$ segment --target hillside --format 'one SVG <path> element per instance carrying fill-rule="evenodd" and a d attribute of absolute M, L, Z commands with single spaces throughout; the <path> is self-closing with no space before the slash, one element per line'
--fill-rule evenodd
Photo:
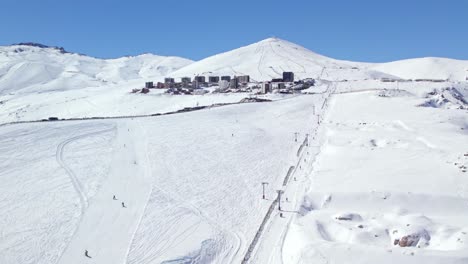
<path fill-rule="evenodd" d="M 377 64 L 368 68 L 370 69 L 383 72 L 406 79 L 440 79 L 456 81 L 464 81 L 468 76 L 468 61 L 450 59 L 446 58 L 438 58 L 428 57 L 426 58 L 419 58 L 397 61 L 386 63 Z"/>
<path fill-rule="evenodd" d="M 62 49 L 36 44 L 32 45 L 16 45 L 0 47 L 0 94 L 55 91 L 62 91 L 93 87 L 107 86 L 138 79 L 153 79 L 162 77 L 175 70 L 192 63 L 191 60 L 178 57 L 167 57 L 147 54 L 131 57 L 124 57 L 116 59 L 99 59 L 78 54 L 66 52 Z"/>
<path fill-rule="evenodd" d="M 297 78 L 323 78 L 333 80 L 342 80 L 344 79 L 359 80 L 371 78 L 392 77 L 380 72 L 365 69 L 368 64 L 337 60 L 320 55 L 293 43 L 277 38 L 269 38 L 259 42 L 230 51 L 212 56 L 182 68 L 171 74 L 176 77 L 203 75 L 250 75 L 253 80 L 258 81 L 264 81 L 276 78 L 281 77 L 283 71 L 290 71 L 294 72 Z"/>

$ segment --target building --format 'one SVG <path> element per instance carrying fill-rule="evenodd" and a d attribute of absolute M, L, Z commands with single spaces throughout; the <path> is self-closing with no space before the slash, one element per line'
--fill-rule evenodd
<path fill-rule="evenodd" d="M 164 88 L 174 88 L 175 87 L 175 83 L 173 82 L 165 82 L 164 84 Z"/>
<path fill-rule="evenodd" d="M 174 81 L 175 83 L 174 78 L 165 78 L 164 81 L 164 83 L 167 83 L 165 84 L 170 83 L 174 83 Z"/>
<path fill-rule="evenodd" d="M 197 89 L 200 88 L 199 83 L 194 79 L 192 82 L 191 88 L 192 87 L 193 89 Z"/>
<path fill-rule="evenodd" d="M 154 88 L 154 86 L 153 82 L 146 82 L 145 84 L 145 88 L 151 89 L 149 88 Z"/>
<path fill-rule="evenodd" d="M 276 82 L 278 83 L 272 83 L 272 87 L 270 88 L 275 89 L 285 89 L 285 84 L 281 82 Z"/>
<path fill-rule="evenodd" d="M 271 92 L 271 86 L 272 86 L 269 82 L 265 82 L 261 84 L 261 93 L 265 94 L 269 92 Z"/>
<path fill-rule="evenodd" d="M 230 82 L 229 88 L 233 89 L 237 89 L 239 87 L 239 83 L 238 78 L 234 77 L 236 78 L 231 79 Z"/>
<path fill-rule="evenodd" d="M 231 80 L 231 76 L 221 76 L 221 80 L 226 80 L 224 81 L 230 82 Z"/>
<path fill-rule="evenodd" d="M 294 73 L 292 72 L 283 72 L 283 82 L 294 82 Z"/>
<path fill-rule="evenodd" d="M 191 82 L 191 78 L 189 77 L 182 77 L 181 80 L 182 83 L 187 84 Z"/>
<path fill-rule="evenodd" d="M 209 76 L 208 78 L 208 82 L 211 83 L 218 83 L 220 79 L 219 76 Z"/>
<path fill-rule="evenodd" d="M 205 76 L 197 76 L 194 78 L 194 82 L 195 81 L 199 83 L 205 83 Z"/>
<path fill-rule="evenodd" d="M 236 78 L 239 83 L 249 83 L 250 81 L 250 77 L 249 75 L 246 75 L 242 76 L 237 76 Z"/>
<path fill-rule="evenodd" d="M 160 82 L 158 82 L 156 87 L 159 89 L 165 88 L 165 87 L 164 83 Z"/>
<path fill-rule="evenodd" d="M 221 80 L 221 82 L 220 80 L 218 84 L 219 86 L 219 90 L 223 91 L 226 90 L 230 87 L 230 82 L 229 82 L 226 80 Z"/>
<path fill-rule="evenodd" d="M 283 79 L 281 78 L 276 78 L 271 80 L 273 81 L 271 82 L 283 82 Z"/>

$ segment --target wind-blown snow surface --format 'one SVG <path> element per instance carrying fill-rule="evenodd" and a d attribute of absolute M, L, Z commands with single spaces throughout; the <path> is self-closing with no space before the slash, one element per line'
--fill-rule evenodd
<path fill-rule="evenodd" d="M 321 152 L 313 166 L 313 173 L 303 176 L 306 188 L 300 189 L 291 208 L 286 206 L 286 210 L 297 210 L 297 214 L 289 215 L 286 219 L 276 218 L 272 225 L 269 239 L 276 242 L 266 240 L 266 244 L 275 246 L 273 253 L 268 252 L 268 248 L 260 249 L 259 256 L 270 256 L 271 263 L 468 263 L 468 175 L 466 171 L 468 164 L 467 134 L 468 118 L 466 109 L 419 107 L 424 100 L 409 93 L 387 93 L 383 97 L 381 92 L 360 92 L 333 96 L 323 132 Z"/>
<path fill-rule="evenodd" d="M 175 70 L 192 63 L 191 60 L 178 57 L 167 57 L 150 54 L 144 54 L 138 56 L 104 60 L 73 53 L 63 53 L 60 49 L 20 45 L 0 47 L 0 94 L 22 94 L 30 92 L 41 93 L 52 91 L 56 92 L 77 89 L 106 86 L 110 88 L 114 85 L 133 80 L 141 81 L 161 78 Z"/>
<path fill-rule="evenodd" d="M 309 133 L 316 120 L 313 114 L 314 105 L 322 105 L 323 95 L 304 95 L 269 103 L 250 103 L 168 116 L 111 121 L 79 121 L 9 125 L 0 127 L 0 179 L 0 208 L 2 208 L 0 250 L 0 263 L 142 263 L 239 263 L 264 216 L 289 167 L 295 159 L 300 142 L 294 142 L 294 132 Z M 267 200 L 261 200 L 261 181 L 268 181 Z M 90 259 L 84 256 L 85 249 L 89 251 Z"/>

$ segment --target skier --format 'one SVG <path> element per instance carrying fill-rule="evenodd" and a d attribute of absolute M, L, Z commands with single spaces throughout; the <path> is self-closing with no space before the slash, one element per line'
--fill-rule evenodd
<path fill-rule="evenodd" d="M 113 200 L 117 200 L 116 196 L 114 194 L 113 196 Z"/>
<path fill-rule="evenodd" d="M 89 256 L 88 250 L 85 250 L 85 256 L 89 258 L 91 258 L 91 256 Z"/>
<path fill-rule="evenodd" d="M 125 208 L 127 207 L 125 205 L 123 201 L 122 203 L 122 207 Z"/>
<path fill-rule="evenodd" d="M 286 202 L 289 202 L 287 196 L 286 198 Z"/>

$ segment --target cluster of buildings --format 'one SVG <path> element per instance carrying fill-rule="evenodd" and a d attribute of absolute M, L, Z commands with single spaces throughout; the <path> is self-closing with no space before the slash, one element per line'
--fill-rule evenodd
<path fill-rule="evenodd" d="M 174 78 L 168 77 L 164 79 L 164 82 L 158 82 L 156 85 L 152 82 L 145 82 L 145 89 L 151 89 L 155 88 L 159 89 L 182 88 L 186 88 L 197 89 L 203 87 L 217 86 L 224 82 L 228 84 L 230 88 L 237 88 L 250 82 L 250 75 L 245 75 L 243 76 L 233 76 L 235 77 L 227 76 L 196 76 L 192 79 L 191 77 L 182 77 L 179 82 L 176 82 Z"/>
<path fill-rule="evenodd" d="M 295 90 L 304 89 L 313 85 L 313 82 L 295 81 L 293 72 L 283 72 L 282 77 L 273 79 L 271 81 L 258 83 L 252 83 L 249 75 L 235 76 L 196 76 L 192 79 L 191 77 L 182 77 L 177 83 L 174 78 L 168 77 L 164 79 L 164 82 L 146 82 L 144 88 L 140 90 L 143 93 L 148 93 L 150 89 L 168 89 L 167 93 L 178 94 L 191 94 L 195 93 L 197 88 L 217 86 L 218 87 L 217 92 L 235 92 L 247 90 L 253 88 L 260 88 L 260 93 L 267 93 L 276 90 L 292 89 Z"/>

